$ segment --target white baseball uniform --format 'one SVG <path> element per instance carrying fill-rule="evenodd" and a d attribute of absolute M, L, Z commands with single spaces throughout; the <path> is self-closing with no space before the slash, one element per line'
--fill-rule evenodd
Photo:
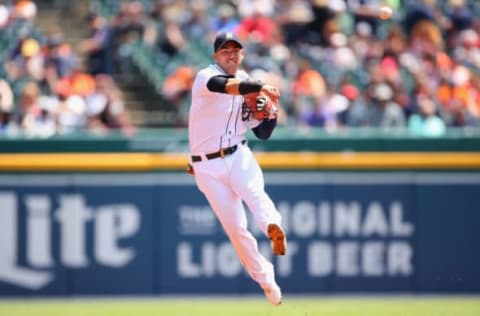
<path fill-rule="evenodd" d="M 267 224 L 280 224 L 282 218 L 264 189 L 264 181 L 262 172 L 250 149 L 247 145 L 245 136 L 249 128 L 253 128 L 259 125 L 260 121 L 242 115 L 243 96 L 211 92 L 207 87 L 207 83 L 212 76 L 227 75 L 218 65 L 211 65 L 199 71 L 193 84 L 189 117 L 189 141 L 191 157 L 190 162 L 193 166 L 197 187 L 203 192 L 229 238 L 240 260 L 252 278 L 263 288 L 269 287 L 275 284 L 273 265 L 260 254 L 255 238 L 247 229 L 247 220 L 242 201 L 248 206 L 261 230 L 267 235 Z M 234 152 L 225 156 L 211 159 L 206 158 L 213 153 L 218 153 L 222 149 L 226 149 L 227 153 Z M 248 74 L 244 71 L 239 70 L 235 77 L 241 80 L 249 78 Z"/>

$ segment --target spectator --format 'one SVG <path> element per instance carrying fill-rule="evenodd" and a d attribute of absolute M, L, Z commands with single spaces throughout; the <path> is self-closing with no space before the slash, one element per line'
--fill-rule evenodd
<path fill-rule="evenodd" d="M 163 95 L 167 97 L 169 100 L 173 100 L 179 97 L 179 95 L 183 95 L 185 92 L 190 90 L 193 80 L 195 74 L 195 70 L 191 67 L 185 66 L 180 66 L 172 73 L 168 75 L 163 86 Z"/>
<path fill-rule="evenodd" d="M 325 50 L 324 60 L 340 72 L 342 71 L 354 69 L 358 67 L 358 63 L 357 59 L 352 50 L 348 45 L 348 40 L 345 34 L 338 32 L 330 35 L 329 44 Z"/>
<path fill-rule="evenodd" d="M 14 97 L 12 89 L 10 85 L 7 80 L 1 79 L 0 80 L 0 109 L 1 111 L 9 113 L 13 111 L 14 107 Z"/>
<path fill-rule="evenodd" d="M 406 123 L 405 115 L 400 105 L 394 102 L 394 91 L 389 84 L 382 82 L 373 85 L 369 87 L 368 92 L 369 99 L 370 101 L 366 113 L 366 121 L 368 126 L 375 127 L 381 127 L 385 129 L 398 129 L 404 127 Z"/>
<path fill-rule="evenodd" d="M 438 87 L 436 96 L 440 106 L 440 111 L 445 121 L 449 124 L 455 118 L 463 117 L 462 120 L 456 122 L 455 125 L 458 125 L 460 121 L 466 124 L 480 117 L 480 113 L 478 105 L 478 86 L 475 79 L 470 72 L 465 66 L 456 64 L 452 71 L 451 78 L 443 78 Z"/>
<path fill-rule="evenodd" d="M 438 14 L 435 8 L 435 4 L 436 0 L 422 0 L 415 2 L 411 2 L 407 5 L 405 17 L 402 24 L 403 24 L 406 33 L 409 37 L 413 29 L 417 23 L 424 21 L 435 21 Z"/>
<path fill-rule="evenodd" d="M 251 16 L 257 13 L 264 16 L 273 16 L 276 0 L 233 0 L 233 2 L 236 6 L 240 15 L 242 18 L 246 17 Z"/>
<path fill-rule="evenodd" d="M 110 31 L 112 34 L 111 44 L 113 47 L 110 53 L 110 58 L 112 59 L 116 58 L 116 63 L 114 69 L 127 81 L 133 81 L 131 75 L 134 69 L 131 60 L 132 48 L 132 44 L 144 37 L 144 33 L 146 28 L 146 22 L 143 4 L 139 1 L 122 1 L 119 13 L 115 16 L 113 20 L 110 24 Z M 111 75 L 113 74 L 113 70 L 110 72 L 103 72 L 103 73 Z M 91 74 L 99 74 L 100 72 Z"/>
<path fill-rule="evenodd" d="M 325 81 L 322 75 L 317 71 L 312 68 L 311 63 L 307 60 L 301 60 L 298 73 L 292 84 L 292 94 L 298 96 L 302 95 L 307 96 L 317 97 L 317 98 L 321 97 L 325 94 L 326 90 L 326 86 Z"/>
<path fill-rule="evenodd" d="M 259 4 L 253 8 L 253 10 L 251 14 L 242 18 L 236 30 L 236 32 L 241 39 L 250 38 L 251 41 L 261 43 L 267 41 L 273 34 L 277 26 L 275 22 L 263 12 L 262 8 Z"/>
<path fill-rule="evenodd" d="M 0 135 L 9 134 L 12 126 L 11 119 L 12 114 L 13 110 L 13 92 L 8 82 L 3 79 L 0 79 Z"/>
<path fill-rule="evenodd" d="M 121 92 L 115 84 L 112 77 L 107 75 L 97 75 L 95 78 L 95 90 L 86 97 L 86 106 L 87 126 L 93 131 L 97 133 L 106 133 L 114 128 L 120 130 L 123 134 L 128 136 L 133 134 L 135 130 L 130 120 L 130 116 L 125 106 L 122 94 Z"/>
<path fill-rule="evenodd" d="M 419 108 L 420 112 L 415 114 L 411 115 L 408 121 L 408 129 L 411 134 L 417 136 L 428 136 L 432 137 L 437 136 L 442 136 L 446 131 L 446 126 L 444 122 L 440 117 L 436 115 L 436 106 L 432 99 L 423 95 L 419 95 L 418 100 Z"/>
<path fill-rule="evenodd" d="M 10 116 L 12 114 L 1 109 L 0 110 L 0 136 L 4 135 L 8 135 L 10 134 L 9 129 L 10 131 Z M 0 98 L 1 100 L 1 96 Z"/>
<path fill-rule="evenodd" d="M 74 70 L 71 75 L 64 78 L 68 78 L 70 86 L 70 90 L 71 94 L 80 96 L 85 97 L 89 95 L 95 91 L 95 82 L 94 77 L 90 74 L 82 71 L 78 65 Z"/>
<path fill-rule="evenodd" d="M 45 63 L 54 65 L 57 75 L 61 77 L 69 75 L 75 65 L 76 61 L 72 48 L 69 44 L 65 42 L 63 33 L 59 29 L 55 29 L 50 31 L 46 38 L 46 42 L 43 48 L 43 54 L 45 59 Z"/>
<path fill-rule="evenodd" d="M 471 10 L 465 0 L 447 0 L 447 7 L 446 14 L 449 19 L 450 25 L 448 25 L 447 31 L 452 32 L 453 34 L 457 34 L 462 31 L 471 28 L 473 23 L 473 15 Z"/>
<path fill-rule="evenodd" d="M 375 54 L 371 51 L 376 47 L 376 38 L 373 36 L 371 27 L 368 23 L 364 22 L 360 22 L 355 25 L 354 31 L 353 35 L 349 38 L 350 45 L 356 57 L 360 60 L 365 60 Z"/>
<path fill-rule="evenodd" d="M 86 122 L 86 103 L 84 98 L 79 95 L 75 94 L 71 94 L 64 99 L 59 102 L 57 116 L 58 114 L 58 132 L 64 134 L 80 131 L 87 127 Z"/>
<path fill-rule="evenodd" d="M 216 34 L 216 33 L 221 32 L 233 32 L 238 25 L 239 21 L 236 16 L 236 12 L 234 7 L 227 3 L 223 3 L 218 6 L 217 11 L 217 15 L 212 18 L 209 25 L 209 32 Z"/>
<path fill-rule="evenodd" d="M 287 111 L 291 116 L 300 118 L 306 107 L 314 106 L 316 100 L 320 100 L 326 93 L 326 83 L 322 75 L 317 71 L 311 68 L 311 63 L 305 59 L 300 62 L 298 73 L 297 73 L 291 84 L 292 108 Z"/>
<path fill-rule="evenodd" d="M 304 37 L 308 29 L 309 23 L 313 22 L 314 17 L 311 6 L 307 0 L 284 0 L 281 4 L 277 4 L 277 8 L 275 16 L 275 19 L 285 35 L 285 44 L 288 46 L 292 46 L 299 42 Z M 321 29 L 321 27 L 312 27 L 312 29 Z"/>
<path fill-rule="evenodd" d="M 204 39 L 204 35 L 208 34 L 209 30 L 208 17 L 206 12 L 207 8 L 205 2 L 201 1 L 193 1 L 190 5 L 189 9 L 190 13 L 188 17 L 185 22 L 181 23 L 182 27 L 182 31 L 184 35 L 192 41 L 200 41 Z"/>
<path fill-rule="evenodd" d="M 345 3 L 341 0 L 313 0 L 311 3 L 311 7 L 313 18 L 308 24 L 305 34 L 300 36 L 301 42 L 306 41 L 313 44 L 324 46 L 328 44 L 328 40 L 331 34 L 340 31 L 340 27 L 337 22 L 336 15 L 338 9 L 342 10 L 342 3 L 345 10 Z M 339 4 L 341 8 L 338 8 Z"/>
<path fill-rule="evenodd" d="M 86 55 L 87 61 L 87 68 L 89 73 L 94 75 L 97 74 L 113 74 L 114 70 L 113 59 L 113 36 L 112 30 L 103 16 L 93 13 L 87 17 L 90 29 L 90 37 L 79 44 L 79 48 L 80 52 Z"/>
<path fill-rule="evenodd" d="M 6 28 L 9 22 L 10 16 L 10 11 L 6 5 L 2 3 L 0 5 L 0 31 Z"/>
<path fill-rule="evenodd" d="M 41 51 L 40 43 L 34 38 L 30 37 L 26 37 L 19 40 L 17 44 L 12 51 L 6 64 L 7 75 L 13 80 L 19 80 L 26 78 L 33 80 L 40 80 L 43 75 L 43 70 L 44 58 Z"/>
<path fill-rule="evenodd" d="M 348 7 L 351 12 L 353 12 L 354 26 L 355 27 L 360 23 L 364 23 L 368 24 L 374 36 L 378 36 L 378 28 L 379 24 L 378 13 L 378 8 L 384 4 L 384 0 L 347 0 Z"/>
<path fill-rule="evenodd" d="M 19 124 L 27 135 L 32 136 L 48 137 L 54 134 L 56 130 L 55 124 L 55 120 L 52 113 L 50 112 L 40 104 L 40 90 L 38 86 L 35 82 L 29 82 L 24 87 L 21 93 L 19 103 L 19 108 L 20 112 L 18 117 L 20 124 Z"/>
<path fill-rule="evenodd" d="M 157 34 L 156 40 L 156 44 L 160 50 L 161 53 L 167 56 L 167 58 L 172 58 L 181 52 L 185 50 L 188 44 L 188 41 L 181 29 L 180 24 L 176 22 L 173 18 L 168 18 L 162 22 L 164 26 L 161 30 L 161 32 Z"/>
<path fill-rule="evenodd" d="M 338 120 L 339 113 L 344 112 L 348 107 L 349 102 L 347 98 L 340 94 L 336 93 L 329 89 L 326 95 L 320 98 L 314 98 L 314 104 L 303 111 L 302 120 L 307 126 L 314 127 L 324 127 L 328 131 L 332 131 L 339 127 L 339 118 Z"/>
<path fill-rule="evenodd" d="M 36 16 L 37 12 L 37 8 L 35 2 L 28 0 L 19 0 L 15 5 L 15 16 L 18 18 L 23 19 L 30 22 L 34 20 Z"/>
<path fill-rule="evenodd" d="M 452 57 L 461 63 L 469 66 L 474 69 L 480 70 L 480 36 L 475 30 L 471 29 L 465 29 L 458 34 L 458 42 L 455 47 L 452 53 Z"/>

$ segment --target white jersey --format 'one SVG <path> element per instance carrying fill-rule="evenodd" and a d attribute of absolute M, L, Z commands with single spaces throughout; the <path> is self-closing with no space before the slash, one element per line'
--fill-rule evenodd
<path fill-rule="evenodd" d="M 241 262 L 251 276 L 265 292 L 270 302 L 277 306 L 281 299 L 281 291 L 275 280 L 274 267 L 259 251 L 256 239 L 247 228 L 247 220 L 243 201 L 247 205 L 256 221 L 257 225 L 263 233 L 271 239 L 280 240 L 274 236 L 270 236 L 270 227 L 275 226 L 280 230 L 281 216 L 271 199 L 264 190 L 263 174 L 250 148 L 242 142 L 248 129 L 258 126 L 261 122 L 251 118 L 251 113 L 243 106 L 244 98 L 240 95 L 231 95 L 224 93 L 216 93 L 208 90 L 207 83 L 214 76 L 227 74 L 217 65 L 211 65 L 199 71 L 195 79 L 192 89 L 192 99 L 189 120 L 190 164 L 198 189 L 204 194 L 212 209 L 228 236 Z M 225 155 L 217 155 L 208 157 L 207 154 L 218 153 L 221 148 L 227 148 L 236 145 L 235 150 L 231 150 Z M 245 71 L 238 71 L 235 77 L 241 80 L 249 78 Z"/>
<path fill-rule="evenodd" d="M 203 153 L 207 153 L 216 152 L 222 148 L 226 148 L 239 143 L 245 139 L 245 135 L 248 129 L 258 126 L 261 122 L 242 114 L 242 105 L 244 101 L 243 96 L 239 95 L 232 95 L 224 93 L 216 93 L 208 90 L 207 84 L 211 77 L 219 75 L 227 75 L 218 65 L 212 64 L 198 72 L 195 79 L 192 87 L 191 102 L 188 127 L 189 133 L 189 142 L 191 154 L 196 155 Z M 235 77 L 241 80 L 249 79 L 248 74 L 243 70 L 239 70 Z"/>

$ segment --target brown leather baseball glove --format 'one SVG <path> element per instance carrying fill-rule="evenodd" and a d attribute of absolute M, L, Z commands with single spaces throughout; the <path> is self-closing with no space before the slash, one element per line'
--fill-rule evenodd
<path fill-rule="evenodd" d="M 256 120 L 272 119 L 276 118 L 278 114 L 278 107 L 275 101 L 274 103 L 269 96 L 262 92 L 252 93 L 244 95 L 244 100 L 247 108 L 251 114 L 253 118 L 258 119 Z"/>

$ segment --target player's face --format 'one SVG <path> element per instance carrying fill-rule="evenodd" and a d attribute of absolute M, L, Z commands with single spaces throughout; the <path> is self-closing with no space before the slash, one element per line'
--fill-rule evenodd
<path fill-rule="evenodd" d="M 231 75 L 235 75 L 238 68 L 243 60 L 244 56 L 244 51 L 233 42 L 227 42 L 223 47 L 213 54 L 213 57 L 216 62 L 227 74 Z"/>

